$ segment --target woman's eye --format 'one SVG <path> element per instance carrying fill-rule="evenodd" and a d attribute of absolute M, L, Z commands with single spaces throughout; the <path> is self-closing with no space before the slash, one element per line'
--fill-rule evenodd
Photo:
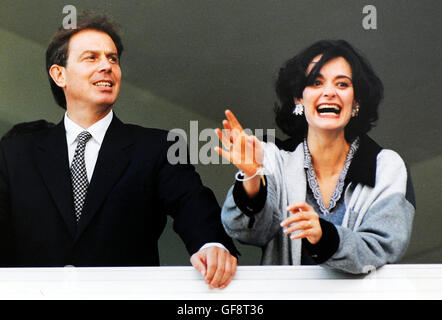
<path fill-rule="evenodd" d="M 314 86 L 318 86 L 322 84 L 323 83 L 319 80 L 314 80 L 313 84 Z"/>
<path fill-rule="evenodd" d="M 338 87 L 345 88 L 349 87 L 349 84 L 345 82 L 340 82 L 336 85 L 338 85 Z"/>

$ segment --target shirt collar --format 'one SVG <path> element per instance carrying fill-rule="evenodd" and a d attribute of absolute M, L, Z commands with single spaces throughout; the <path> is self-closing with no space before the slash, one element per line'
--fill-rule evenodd
<path fill-rule="evenodd" d="M 96 122 L 88 128 L 84 129 L 69 118 L 66 111 L 64 118 L 64 122 L 66 133 L 67 141 L 68 145 L 72 144 L 77 139 L 78 134 L 86 130 L 91 134 L 93 139 L 101 145 L 107 130 L 112 120 L 113 116 L 113 112 L 111 109 L 110 112 L 103 118 Z"/>
<path fill-rule="evenodd" d="M 345 178 L 346 182 L 361 183 L 373 187 L 375 186 L 377 156 L 382 149 L 383 148 L 379 145 L 367 135 L 365 134 L 359 136 L 360 140 L 359 147 L 352 160 L 349 169 Z M 280 149 L 293 152 L 299 144 L 304 142 L 299 138 L 291 138 L 285 141 L 276 140 L 276 144 Z"/>

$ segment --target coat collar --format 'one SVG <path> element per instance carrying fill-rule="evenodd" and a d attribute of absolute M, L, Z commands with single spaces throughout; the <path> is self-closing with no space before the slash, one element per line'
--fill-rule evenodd
<path fill-rule="evenodd" d="M 72 190 L 70 175 L 66 137 L 64 125 L 61 121 L 58 125 L 48 130 L 48 132 L 36 146 L 35 153 L 36 164 L 41 174 L 43 180 L 69 231 L 73 238 L 76 232 L 76 225 L 74 213 Z"/>
<path fill-rule="evenodd" d="M 367 135 L 364 134 L 360 136 L 360 142 L 359 147 L 352 161 L 346 176 L 346 183 L 352 182 L 357 184 L 360 183 L 373 187 L 375 186 L 376 171 L 377 155 L 383 148 Z M 291 152 L 295 150 L 298 145 L 303 142 L 303 138 L 291 138 L 283 141 L 276 139 L 275 143 L 279 149 Z"/>
<path fill-rule="evenodd" d="M 360 135 L 360 144 L 359 148 L 354 157 L 346 176 L 346 182 L 362 183 L 371 187 L 375 187 L 376 177 L 376 173 L 377 157 L 379 153 L 383 148 L 367 135 Z"/>
<path fill-rule="evenodd" d="M 105 199 L 107 195 L 120 178 L 127 166 L 129 162 L 128 154 L 126 149 L 134 142 L 125 125 L 114 115 L 111 123 L 104 137 L 98 156 L 94 171 L 89 187 L 83 210 L 82 217 L 77 225 L 74 216 L 72 189 L 70 178 L 70 174 L 64 121 L 62 121 L 56 126 L 48 131 L 48 133 L 40 142 L 36 147 L 36 157 L 37 165 L 41 173 L 47 187 L 55 203 L 73 238 L 77 239 L 85 229 Z"/>

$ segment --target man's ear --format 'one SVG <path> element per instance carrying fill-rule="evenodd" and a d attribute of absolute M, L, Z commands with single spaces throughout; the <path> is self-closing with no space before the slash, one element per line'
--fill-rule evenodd
<path fill-rule="evenodd" d="M 54 82 L 60 87 L 63 88 L 66 86 L 65 79 L 65 68 L 62 66 L 55 64 L 51 66 L 49 70 L 49 74 Z"/>

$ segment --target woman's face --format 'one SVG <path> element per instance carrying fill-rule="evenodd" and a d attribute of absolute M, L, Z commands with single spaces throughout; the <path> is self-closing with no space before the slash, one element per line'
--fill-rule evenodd
<path fill-rule="evenodd" d="M 324 64 L 320 71 L 318 76 L 311 85 L 305 87 L 302 98 L 294 101 L 303 104 L 306 118 L 309 128 L 309 132 L 312 130 L 326 132 L 343 130 L 350 120 L 353 106 L 355 105 L 354 96 L 354 90 L 352 82 L 352 72 L 349 63 L 342 57 L 337 57 Z M 317 55 L 312 61 L 307 69 L 308 75 L 315 65 L 320 59 L 322 55 Z"/>

